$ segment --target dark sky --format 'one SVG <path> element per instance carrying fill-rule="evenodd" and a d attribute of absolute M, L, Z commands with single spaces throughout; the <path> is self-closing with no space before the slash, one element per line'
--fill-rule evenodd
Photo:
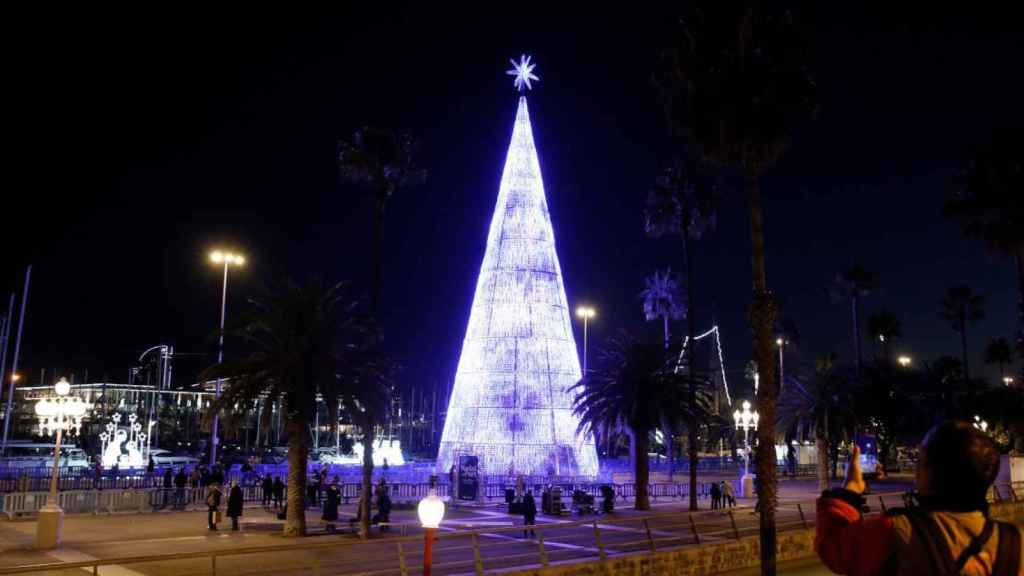
<path fill-rule="evenodd" d="M 520 3 L 476 12 L 417 3 L 332 14 L 264 11 L 28 14 L 8 20 L 7 120 L 8 182 L 4 193 L 0 295 L 20 290 L 26 263 L 35 264 L 22 349 L 30 382 L 51 367 L 122 381 L 140 350 L 167 341 L 183 352 L 209 353 L 219 305 L 220 276 L 204 259 L 214 245 L 239 247 L 251 264 L 230 279 L 229 315 L 259 283 L 283 275 L 354 280 L 366 290 L 370 267 L 370 205 L 363 195 L 339 184 L 335 163 L 336 143 L 364 123 L 393 127 L 418 137 L 428 183 L 395 196 L 387 217 L 384 313 L 387 345 L 405 366 L 405 385 L 427 386 L 453 377 L 515 110 L 516 95 L 506 71 L 509 57 L 532 53 L 541 81 L 528 97 L 570 305 L 585 300 L 597 305 L 596 340 L 623 326 L 656 334 L 657 326 L 643 325 L 637 295 L 651 270 L 681 265 L 677 244 L 644 239 L 640 218 L 644 197 L 658 170 L 677 150 L 669 139 L 650 79 L 658 48 L 677 10 L 671 6 L 620 14 Z M 1015 298 L 1013 268 L 966 240 L 939 214 L 953 177 L 996 126 L 1021 123 L 1022 82 L 1019 20 L 997 12 L 904 13 L 830 3 L 817 17 L 815 76 L 820 88 L 820 112 L 764 181 L 769 282 L 803 334 L 800 355 L 806 360 L 827 349 L 851 358 L 848 307 L 830 304 L 823 288 L 834 274 L 858 261 L 880 275 L 880 286 L 865 302 L 865 315 L 885 305 L 903 320 L 906 339 L 898 347 L 924 360 L 958 352 L 958 338 L 937 316 L 937 304 L 947 285 L 967 283 L 987 297 L 987 318 L 975 328 L 971 349 L 978 369 L 984 339 L 1013 332 Z M 745 312 L 750 293 L 749 230 L 744 197 L 727 186 L 715 232 L 696 246 L 698 324 L 708 326 L 714 306 L 730 369 L 741 370 L 751 351 Z M 185 382 L 205 360 L 182 356 L 177 374 Z"/>

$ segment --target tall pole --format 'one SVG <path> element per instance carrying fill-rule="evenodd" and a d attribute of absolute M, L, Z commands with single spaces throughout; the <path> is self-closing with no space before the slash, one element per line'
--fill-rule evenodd
<path fill-rule="evenodd" d="M 432 528 L 424 528 L 425 540 L 425 545 L 423 561 L 423 570 L 422 572 L 423 576 L 431 576 L 432 554 L 432 542 L 434 538 L 434 533 L 436 529 Z"/>
<path fill-rule="evenodd" d="M 10 298 L 9 310 L 4 323 L 3 330 L 0 334 L 0 397 L 2 397 L 3 391 L 3 381 L 6 376 L 6 370 L 7 356 L 10 328 L 13 318 L 13 311 L 15 295 L 12 291 Z M 13 377 L 12 379 L 12 385 L 9 394 L 13 398 Z M 10 407 L 8 407 L 5 414 L 9 414 Z"/>
<path fill-rule="evenodd" d="M 10 378 L 9 390 L 4 421 L 2 444 L 0 447 L 0 456 L 5 455 L 8 442 L 10 423 L 12 416 L 12 405 L 14 393 L 14 376 L 17 372 L 22 332 L 27 304 L 27 299 L 30 281 L 32 267 L 30 264 L 27 268 L 19 317 L 19 321 L 11 372 L 9 376 L 5 374 L 1 376 Z"/>
<path fill-rule="evenodd" d="M 784 351 L 785 341 L 782 341 L 779 345 L 779 371 L 780 373 L 779 388 L 780 394 L 782 390 L 784 385 Z"/>
<path fill-rule="evenodd" d="M 220 319 L 219 344 L 218 355 L 218 365 L 222 364 L 223 358 L 224 328 L 225 323 L 226 301 L 229 259 L 224 259 L 224 265 L 222 295 L 222 303 Z M 215 412 L 212 429 L 210 459 L 210 466 L 212 469 L 216 462 L 216 454 L 219 441 L 218 434 L 219 414 Z M 218 377 L 216 384 L 215 395 L 219 398 L 221 391 L 221 384 L 222 380 Z"/>
<path fill-rule="evenodd" d="M 57 425 L 53 467 L 51 477 L 48 503 L 54 506 L 58 506 L 58 483 L 60 464 L 60 455 L 62 436 L 62 426 Z"/>
<path fill-rule="evenodd" d="M 583 357 L 583 374 L 584 378 L 587 376 L 588 368 L 587 369 L 588 345 L 588 319 L 587 315 L 584 315 L 584 334 Z"/>

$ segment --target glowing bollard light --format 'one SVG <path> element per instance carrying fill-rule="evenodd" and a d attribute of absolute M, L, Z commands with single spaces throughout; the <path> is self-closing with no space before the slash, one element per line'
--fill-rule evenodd
<path fill-rule="evenodd" d="M 50 398 L 43 398 L 36 403 L 35 410 L 42 435 L 50 436 L 56 430 L 53 470 L 51 475 L 50 490 L 46 503 L 39 511 L 37 523 L 36 549 L 51 549 L 60 546 L 63 513 L 58 500 L 58 487 L 60 464 L 60 454 L 62 435 L 65 430 L 69 433 L 80 431 L 82 419 L 91 407 L 77 397 L 69 396 L 71 387 L 66 379 L 62 378 L 54 386 L 56 397 Z"/>
<path fill-rule="evenodd" d="M 425 542 L 423 572 L 423 576 L 430 576 L 431 572 L 432 554 L 432 544 L 435 532 L 439 527 L 445 512 L 445 506 L 443 500 L 437 496 L 433 489 L 429 494 L 419 502 L 417 510 L 421 524 L 425 531 Z"/>

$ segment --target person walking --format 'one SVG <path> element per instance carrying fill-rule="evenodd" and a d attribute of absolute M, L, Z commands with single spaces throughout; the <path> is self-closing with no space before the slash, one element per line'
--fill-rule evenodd
<path fill-rule="evenodd" d="M 720 487 L 718 483 L 713 482 L 710 489 L 711 503 L 711 509 L 713 510 L 717 509 L 721 507 L 721 501 L 722 493 Z"/>
<path fill-rule="evenodd" d="M 232 481 L 231 489 L 229 493 L 227 507 L 227 515 L 231 518 L 232 524 L 232 531 L 239 531 L 239 518 L 243 513 L 243 506 L 244 502 L 242 489 L 237 481 Z"/>
<path fill-rule="evenodd" d="M 532 493 L 532 489 L 528 490 L 523 498 L 524 531 L 524 538 L 526 538 L 528 530 L 530 537 L 535 536 L 534 527 L 536 523 L 536 516 L 537 512 L 536 503 Z"/>
<path fill-rule="evenodd" d="M 187 481 L 187 477 L 182 466 L 174 477 L 175 493 L 175 509 L 179 510 L 184 509 L 185 489 Z"/>
<path fill-rule="evenodd" d="M 222 495 L 220 486 L 216 484 L 211 484 L 207 494 L 206 503 L 208 507 L 208 529 L 216 532 L 218 523 L 220 519 L 220 512 L 219 507 L 221 503 L 221 499 Z"/>
<path fill-rule="evenodd" d="M 326 523 L 326 530 L 331 533 L 335 532 L 335 523 L 338 519 L 338 510 L 340 499 L 340 491 L 338 485 L 339 480 L 336 475 L 326 490 L 324 504 L 322 512 L 322 518 Z"/>
<path fill-rule="evenodd" d="M 731 481 L 722 481 L 722 496 L 725 503 L 727 503 L 730 508 L 735 507 L 736 503 L 734 495 L 734 489 L 733 485 Z"/>
<path fill-rule="evenodd" d="M 264 476 L 262 483 L 262 497 L 261 501 L 262 505 L 265 509 L 269 509 L 274 495 L 274 483 L 270 473 Z"/>
<path fill-rule="evenodd" d="M 817 503 L 814 548 L 822 562 L 833 572 L 844 574 L 971 574 L 999 576 L 1024 574 L 1024 556 L 1021 551 L 1022 531 L 1016 525 L 992 520 L 989 516 L 988 493 L 998 474 L 1000 463 L 999 450 L 991 437 L 964 421 L 946 421 L 931 429 L 924 437 L 916 470 L 917 505 L 868 518 L 863 517 L 865 483 L 861 470 L 859 447 L 855 445 L 850 457 L 844 487 L 824 491 Z"/>
<path fill-rule="evenodd" d="M 273 485 L 274 509 L 276 510 L 281 508 L 284 497 L 285 486 L 280 476 L 276 476 Z"/>
<path fill-rule="evenodd" d="M 146 470 L 147 478 L 152 478 L 154 474 L 155 468 L 155 462 L 152 456 L 150 456 L 148 461 Z"/>
<path fill-rule="evenodd" d="M 380 529 L 382 533 L 390 531 L 390 527 L 387 525 L 390 521 L 391 502 L 389 492 L 389 487 L 385 484 L 381 484 L 378 488 L 377 492 L 378 496 L 377 502 L 378 512 L 378 522 L 382 525 Z"/>

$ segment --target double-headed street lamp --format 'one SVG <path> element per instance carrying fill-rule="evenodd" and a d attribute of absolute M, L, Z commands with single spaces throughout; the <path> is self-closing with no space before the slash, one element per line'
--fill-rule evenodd
<path fill-rule="evenodd" d="M 35 410 L 42 435 L 49 436 L 56 432 L 53 468 L 51 474 L 49 495 L 45 504 L 39 512 L 37 524 L 36 547 L 40 549 L 56 548 L 60 543 L 63 513 L 58 500 L 58 488 L 62 432 L 77 432 L 81 429 L 82 419 L 91 406 L 77 397 L 69 395 L 71 387 L 66 378 L 61 378 L 55 385 L 56 396 L 52 398 L 43 398 L 36 403 Z"/>
<path fill-rule="evenodd" d="M 422 576 L 430 576 L 431 572 L 432 556 L 432 545 L 435 533 L 439 526 L 443 518 L 445 511 L 445 506 L 443 500 L 437 496 L 433 488 L 426 497 L 419 502 L 417 510 L 418 516 L 425 531 L 425 544 Z"/>
<path fill-rule="evenodd" d="M 210 261 L 215 264 L 223 264 L 223 275 L 222 302 L 220 320 L 218 357 L 218 365 L 222 363 L 223 359 L 224 328 L 225 320 L 228 270 L 230 266 L 242 266 L 246 262 L 243 255 L 216 250 L 210 253 Z M 212 427 L 210 457 L 209 463 L 211 468 L 216 464 L 216 454 L 219 441 L 218 435 L 219 415 L 215 412 Z M 215 390 L 216 398 L 220 396 L 222 379 L 218 377 Z"/>
<path fill-rule="evenodd" d="M 1002 379 L 1003 383 L 1007 386 L 1011 386 L 1014 382 L 1014 378 L 1009 376 L 1004 376 Z"/>
<path fill-rule="evenodd" d="M 900 366 L 905 368 L 910 366 L 912 362 L 912 357 L 905 355 L 901 355 L 897 357 L 897 361 Z"/>
<path fill-rule="evenodd" d="M 735 424 L 737 430 L 742 430 L 744 435 L 744 454 L 745 458 L 744 475 L 741 477 L 743 497 L 750 498 L 753 496 L 753 476 L 749 472 L 750 447 L 749 442 L 749 431 L 752 430 L 756 431 L 758 427 L 759 415 L 756 411 L 751 411 L 751 405 L 749 401 L 743 401 L 741 405 L 743 410 L 738 409 L 734 411 L 733 416 Z"/>
<path fill-rule="evenodd" d="M 979 415 L 975 415 L 974 418 L 973 426 L 977 429 L 987 433 L 988 425 L 987 421 L 981 419 Z"/>
<path fill-rule="evenodd" d="M 576 308 L 576 315 L 583 320 L 584 328 L 583 332 L 584 336 L 583 349 L 583 376 L 586 377 L 588 370 L 587 366 L 588 348 L 588 321 L 596 316 L 596 311 L 593 307 L 582 305 Z"/>

